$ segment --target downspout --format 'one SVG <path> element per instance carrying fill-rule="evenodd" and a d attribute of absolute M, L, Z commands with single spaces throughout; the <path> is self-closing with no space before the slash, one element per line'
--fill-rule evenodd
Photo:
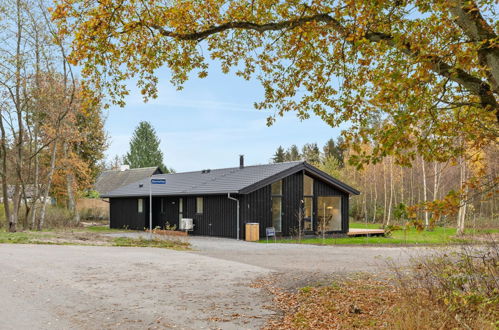
<path fill-rule="evenodd" d="M 228 199 L 233 200 L 237 202 L 237 213 L 236 217 L 237 225 L 237 240 L 239 240 L 240 230 L 240 204 L 239 199 L 235 198 L 231 196 L 231 193 L 228 193 Z"/>

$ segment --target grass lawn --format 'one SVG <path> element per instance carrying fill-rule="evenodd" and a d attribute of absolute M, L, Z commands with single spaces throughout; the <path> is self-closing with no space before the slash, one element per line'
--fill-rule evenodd
<path fill-rule="evenodd" d="M 469 236 L 465 238 L 459 238 L 455 237 L 456 229 L 447 227 L 437 227 L 430 231 L 422 231 L 420 232 L 413 228 L 405 230 L 394 230 L 389 237 L 356 237 L 334 238 L 327 238 L 324 240 L 321 238 L 310 238 L 302 239 L 301 244 L 345 245 L 398 245 L 439 245 L 465 243 L 471 243 L 472 241 Z M 349 227 L 354 228 L 379 229 L 380 225 L 378 224 L 351 222 Z M 472 229 L 468 229 L 466 233 L 473 234 L 484 234 L 499 233 L 499 229 L 476 230 L 474 233 Z M 278 239 L 276 243 L 300 243 L 295 239 Z M 266 244 L 266 238 L 259 241 Z"/>
<path fill-rule="evenodd" d="M 63 245 L 87 245 L 137 247 L 148 247 L 165 248 L 179 250 L 187 250 L 191 247 L 187 241 L 176 238 L 178 237 L 170 238 L 149 240 L 145 238 L 110 237 L 101 234 L 117 232 L 122 232 L 122 230 L 114 229 L 109 229 L 108 226 L 92 226 L 84 228 L 74 228 L 38 231 L 25 231 L 12 233 L 0 230 L 0 244 L 40 244 Z"/>

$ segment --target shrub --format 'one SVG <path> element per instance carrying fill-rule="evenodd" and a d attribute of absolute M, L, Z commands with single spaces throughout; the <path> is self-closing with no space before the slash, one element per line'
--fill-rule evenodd
<path fill-rule="evenodd" d="M 59 228 L 66 227 L 73 227 L 78 226 L 73 221 L 71 214 L 66 208 L 55 206 L 47 206 L 46 213 L 44 228 L 49 229 Z"/>
<path fill-rule="evenodd" d="M 499 249 L 497 244 L 493 243 L 486 247 L 473 247 L 465 246 L 458 252 L 451 253 L 422 258 L 414 261 L 409 272 L 397 271 L 399 281 L 404 293 L 404 300 L 398 314 L 396 312 L 396 328 L 445 328 L 492 329 L 499 326 L 499 276 Z M 419 312 L 410 314 L 411 310 Z"/>

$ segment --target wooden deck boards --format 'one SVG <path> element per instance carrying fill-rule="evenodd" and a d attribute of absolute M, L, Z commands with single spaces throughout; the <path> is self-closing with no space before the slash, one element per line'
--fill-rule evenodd
<path fill-rule="evenodd" d="M 346 234 L 349 236 L 355 237 L 358 236 L 383 236 L 385 235 L 385 231 L 382 229 L 368 229 L 354 228 L 350 228 L 348 233 Z"/>

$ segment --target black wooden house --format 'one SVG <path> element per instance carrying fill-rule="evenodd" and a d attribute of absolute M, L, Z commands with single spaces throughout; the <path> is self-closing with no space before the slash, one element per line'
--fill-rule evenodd
<path fill-rule="evenodd" d="M 265 236 L 265 227 L 274 227 L 278 233 L 284 236 L 292 235 L 298 229 L 298 217 L 301 211 L 303 218 L 302 226 L 305 232 L 311 234 L 317 231 L 320 221 L 327 219 L 329 233 L 347 233 L 349 228 L 348 215 L 350 195 L 358 195 L 359 191 L 332 177 L 309 164 L 301 161 L 251 166 L 245 166 L 242 157 L 239 167 L 170 174 L 159 174 L 151 177 L 157 179 L 166 179 L 166 184 L 150 185 L 150 178 L 121 187 L 102 196 L 110 200 L 110 228 L 143 229 L 149 227 L 149 190 L 152 189 L 152 210 L 153 228 L 169 225 L 179 227 L 180 218 L 192 218 L 194 223 L 193 234 L 236 238 L 244 236 L 245 223 L 254 222 L 260 223 L 260 237 Z"/>

